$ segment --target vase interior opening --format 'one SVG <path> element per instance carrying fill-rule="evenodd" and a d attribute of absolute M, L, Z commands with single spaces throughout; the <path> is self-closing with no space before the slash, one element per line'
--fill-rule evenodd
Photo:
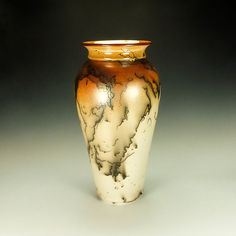
<path fill-rule="evenodd" d="M 114 46 L 118 45 L 116 46 L 125 45 L 150 45 L 151 43 L 151 41 L 147 40 L 96 40 L 94 41 L 87 41 L 83 42 L 83 45 L 87 46 L 98 45 L 103 45 Z"/>

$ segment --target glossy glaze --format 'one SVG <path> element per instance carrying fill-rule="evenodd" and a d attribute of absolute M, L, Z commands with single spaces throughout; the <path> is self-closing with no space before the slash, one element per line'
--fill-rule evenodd
<path fill-rule="evenodd" d="M 84 137 L 87 145 L 98 196 L 105 201 L 114 204 L 118 204 L 130 202 L 139 197 L 143 190 L 144 180 L 149 151 L 157 116 L 160 97 L 160 82 L 157 72 L 154 68 L 145 58 L 125 60 L 102 60 L 100 56 L 98 60 L 88 60 L 84 65 L 76 81 L 76 102 Z"/>

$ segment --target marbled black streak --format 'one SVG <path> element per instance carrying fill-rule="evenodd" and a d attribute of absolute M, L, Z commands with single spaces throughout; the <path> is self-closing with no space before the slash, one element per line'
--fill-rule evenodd
<path fill-rule="evenodd" d="M 142 193 L 144 192 L 140 191 L 137 196 L 137 197 L 132 200 L 131 202 L 134 201 L 140 197 L 140 195 L 144 194 Z"/>
<path fill-rule="evenodd" d="M 139 63 L 143 65 L 145 69 L 153 71 L 156 73 L 157 73 L 157 70 L 155 68 L 148 60 L 144 59 L 141 59 L 140 58 Z"/>
<path fill-rule="evenodd" d="M 108 99 L 107 103 L 110 108 L 113 109 L 112 100 L 114 97 L 115 96 L 112 90 L 113 90 L 113 85 L 117 83 L 116 80 L 116 75 L 109 76 L 104 73 L 103 73 L 94 67 L 93 68 L 92 64 L 89 64 L 88 69 L 87 75 L 89 79 L 91 75 L 99 80 L 96 83 L 98 89 L 103 89 L 105 85 L 107 96 L 108 94 Z"/>
<path fill-rule="evenodd" d="M 142 121 L 145 119 L 146 115 L 148 115 L 149 107 L 148 105 L 147 105 L 144 112 L 141 117 L 138 123 L 138 124 L 135 129 L 136 133 L 138 130 L 138 128 Z"/>
<path fill-rule="evenodd" d="M 97 114 L 100 108 L 96 106 L 97 107 L 93 107 L 91 110 L 91 114 L 96 116 L 99 117 L 99 114 Z"/>
<path fill-rule="evenodd" d="M 103 72 L 103 73 L 98 69 L 94 66 L 93 67 L 92 63 L 90 63 L 88 64 L 87 73 L 88 78 L 91 75 L 99 79 L 99 82 L 104 84 L 108 86 L 109 87 L 113 87 L 113 86 L 116 82 L 116 75 L 109 76 Z"/>
<path fill-rule="evenodd" d="M 102 149 L 100 145 L 98 143 L 97 147 L 99 151 L 99 152 L 108 153 L 112 151 L 110 150 L 111 151 L 106 151 Z"/>
<path fill-rule="evenodd" d="M 135 137 L 136 133 L 135 131 L 129 138 L 129 143 L 128 144 L 124 146 L 123 151 L 123 153 L 121 159 L 125 158 L 125 156 L 128 150 L 132 144 L 133 142 L 133 138 Z"/>
<path fill-rule="evenodd" d="M 132 153 L 127 155 L 121 162 L 125 162 L 127 158 L 134 154 L 134 152 Z"/>
<path fill-rule="evenodd" d="M 129 110 L 127 106 L 124 106 L 124 113 L 122 118 L 120 122 L 117 126 L 117 128 L 122 125 L 125 120 L 128 120 L 128 116 Z"/>
<path fill-rule="evenodd" d="M 120 151 L 118 151 L 114 153 L 114 156 L 117 157 L 120 153 Z"/>
<path fill-rule="evenodd" d="M 99 153 L 98 152 L 95 145 L 94 146 L 95 154 L 94 152 L 95 157 L 95 161 L 99 170 L 103 167 L 103 166 L 98 158 Z"/>
<path fill-rule="evenodd" d="M 152 105 L 152 104 L 148 89 L 146 86 L 145 88 L 142 89 L 144 89 L 149 102 L 148 103 L 146 109 L 147 107 L 147 112 L 149 115 Z"/>
<path fill-rule="evenodd" d="M 124 195 L 122 198 L 122 199 L 124 203 L 128 201 L 126 199 Z"/>
<path fill-rule="evenodd" d="M 88 139 L 88 144 L 90 144 L 93 140 L 94 142 L 95 137 L 96 129 L 98 125 L 101 121 L 103 118 L 105 107 L 104 105 L 103 108 L 101 116 L 96 120 L 95 120 L 93 128 L 92 126 L 93 134 L 92 132 L 92 137 L 89 141 Z"/>
<path fill-rule="evenodd" d="M 119 85 L 123 86 L 123 83 L 119 82 L 118 82 L 116 78 L 114 78 L 113 81 L 115 85 Z"/>
<path fill-rule="evenodd" d="M 112 91 L 112 87 L 108 86 L 106 86 L 107 90 L 108 98 L 108 105 L 111 109 L 112 111 L 113 109 L 113 107 L 112 100 L 115 95 L 114 94 Z"/>
<path fill-rule="evenodd" d="M 117 181 L 117 176 L 120 174 L 119 169 L 121 165 L 121 163 L 119 162 L 113 162 L 111 165 L 110 169 L 109 174 L 110 175 L 114 178 L 115 181 Z"/>
<path fill-rule="evenodd" d="M 114 146 L 115 146 L 117 142 L 119 139 L 120 138 L 116 138 L 114 144 L 111 145 Z"/>
<path fill-rule="evenodd" d="M 159 88 L 158 83 L 154 80 L 153 80 L 156 87 L 156 88 L 155 90 L 151 81 L 150 83 L 150 79 L 149 81 L 144 75 L 139 75 L 136 73 L 135 72 L 135 76 L 140 79 L 143 80 L 144 80 L 144 82 L 148 84 L 151 89 L 154 96 L 156 97 L 158 95 L 159 98 Z"/>

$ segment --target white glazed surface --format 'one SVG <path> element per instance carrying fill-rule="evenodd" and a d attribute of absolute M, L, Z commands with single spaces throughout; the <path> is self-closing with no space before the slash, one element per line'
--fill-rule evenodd
<path fill-rule="evenodd" d="M 158 100 L 153 98 L 152 103 L 152 107 L 149 113 L 142 118 L 140 117 L 135 119 L 137 112 L 136 112 L 138 105 L 132 104 L 132 101 L 129 102 L 129 112 L 127 115 L 127 120 L 123 122 L 119 129 L 115 128 L 116 123 L 106 122 L 104 118 L 101 120 L 96 129 L 95 138 L 92 143 L 101 147 L 105 142 L 106 144 L 105 148 L 106 154 L 98 151 L 102 158 L 103 162 L 112 161 L 112 156 L 119 145 L 119 139 L 125 149 L 127 146 L 126 153 L 122 161 L 123 168 L 125 168 L 125 176 L 124 178 L 120 172 L 115 178 L 111 175 L 106 175 L 102 169 L 99 169 L 93 154 L 90 155 L 90 160 L 93 172 L 98 197 L 108 203 L 117 204 L 127 203 L 137 199 L 142 194 L 148 157 L 153 134 L 156 122 L 156 119 L 158 111 Z M 86 140 L 88 139 L 85 133 L 85 125 L 82 118 L 80 119 L 83 132 Z M 118 114 L 114 113 L 110 113 L 110 119 L 112 116 L 115 120 Z M 132 138 L 125 143 L 122 143 L 130 134 Z M 104 117 L 111 110 L 107 107 L 104 113 Z M 77 104 L 79 115 L 81 117 L 80 109 Z M 138 130 L 135 129 L 138 123 Z M 112 168 L 109 164 L 107 168 Z"/>

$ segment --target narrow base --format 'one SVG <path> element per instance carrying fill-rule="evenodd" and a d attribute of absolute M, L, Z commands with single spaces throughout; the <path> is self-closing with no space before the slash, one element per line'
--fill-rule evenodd
<path fill-rule="evenodd" d="M 140 198 L 141 195 L 143 195 L 143 190 L 141 190 L 137 196 L 138 197 L 136 197 L 133 199 L 129 201 L 125 201 L 125 200 L 121 202 L 118 202 L 110 201 L 106 199 L 103 199 L 97 192 L 97 197 L 98 199 L 103 201 L 104 203 L 112 205 L 118 205 L 118 206 L 130 204 L 134 202 L 135 201 Z"/>

